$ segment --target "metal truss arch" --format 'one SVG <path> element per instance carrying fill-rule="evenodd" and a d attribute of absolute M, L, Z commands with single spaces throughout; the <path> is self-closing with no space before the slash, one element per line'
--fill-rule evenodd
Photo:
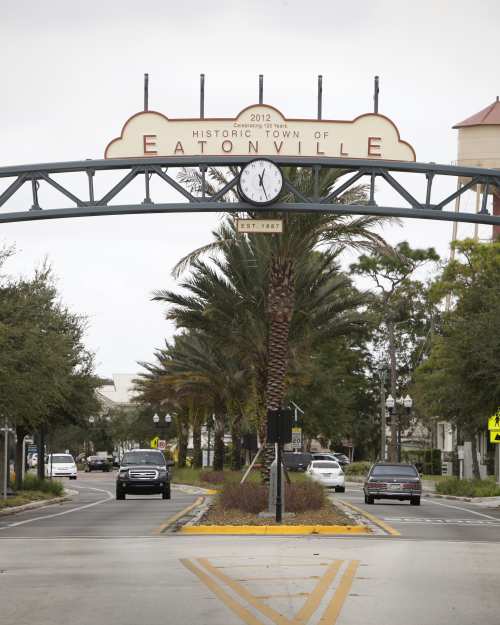
<path fill-rule="evenodd" d="M 207 195 L 205 175 L 209 167 L 239 167 L 252 160 L 256 156 L 184 156 L 124 159 L 94 160 L 0 167 L 0 223 L 77 217 L 149 213 L 194 212 L 243 212 L 260 210 L 243 202 L 227 201 L 227 194 L 234 191 L 238 179 L 237 175 L 213 195 Z M 279 165 L 317 169 L 326 168 L 341 169 L 343 173 L 335 187 L 324 197 L 304 197 L 285 176 L 285 187 L 296 198 L 294 202 L 278 202 L 261 210 L 285 212 L 329 212 L 339 214 L 368 214 L 412 218 L 466 222 L 500 226 L 500 216 L 492 215 L 487 210 L 488 193 L 500 194 L 500 170 L 427 163 L 400 162 L 365 159 L 290 157 L 277 155 L 271 159 Z M 483 200 L 478 214 L 448 209 L 458 197 L 479 184 L 483 190 Z M 370 182 L 370 201 L 366 204 L 350 204 L 342 202 L 342 195 L 353 185 L 364 178 Z M 144 182 L 144 200 L 140 203 L 126 204 L 112 203 L 116 196 L 140 176 Z M 194 193 L 181 184 L 169 170 L 190 167 L 201 173 L 202 186 L 199 193 Z M 374 186 L 378 178 L 384 180 L 405 205 L 393 206 L 377 205 Z M 47 186 L 69 201 L 67 207 L 53 208 L 40 206 L 39 191 L 42 186 Z M 155 201 L 151 199 L 150 184 L 153 176 L 164 183 L 164 188 L 176 191 L 178 201 Z M 412 174 L 412 178 L 422 180 L 425 191 L 421 199 L 395 177 L 401 173 Z M 106 172 L 119 172 L 123 174 L 119 181 L 108 185 L 106 192 L 96 195 L 95 176 L 103 177 Z M 32 204 L 23 210 L 8 210 L 26 184 L 31 186 Z M 434 183 L 437 177 L 455 178 L 457 190 L 443 197 L 437 194 Z M 70 176 L 63 174 L 80 174 L 85 180 L 85 197 L 81 194 L 82 184 L 76 192 Z"/>

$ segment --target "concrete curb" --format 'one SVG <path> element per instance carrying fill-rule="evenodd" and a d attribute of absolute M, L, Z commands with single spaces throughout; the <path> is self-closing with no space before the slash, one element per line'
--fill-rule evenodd
<path fill-rule="evenodd" d="M 72 494 L 77 491 L 72 491 L 64 496 L 58 497 L 42 500 L 36 501 L 26 504 L 19 506 L 11 507 L 4 510 L 0 510 L 0 516 L 6 516 L 20 512 L 26 511 L 34 509 L 41 508 L 50 505 L 67 501 L 71 499 Z"/>
<path fill-rule="evenodd" d="M 163 534 L 177 522 L 185 516 L 191 511 L 195 508 L 202 505 L 205 498 L 201 495 L 196 501 L 180 511 L 171 517 L 158 528 L 154 533 L 157 534 Z"/>
<path fill-rule="evenodd" d="M 371 534 L 370 530 L 366 526 L 316 525 L 279 525 L 275 526 L 265 525 L 224 525 L 220 526 L 216 525 L 207 525 L 205 526 L 182 526 L 180 533 L 188 535 L 270 535 L 279 536 L 308 535 L 362 535 Z"/>

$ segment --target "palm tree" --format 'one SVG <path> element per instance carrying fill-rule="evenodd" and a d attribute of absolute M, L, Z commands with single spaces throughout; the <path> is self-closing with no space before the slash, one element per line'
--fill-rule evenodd
<path fill-rule="evenodd" d="M 354 217 L 327 213 L 278 213 L 270 211 L 259 215 L 283 219 L 283 234 L 268 236 L 255 246 L 266 251 L 266 273 L 265 314 L 267 328 L 265 405 L 267 411 L 281 409 L 284 400 L 289 359 L 289 340 L 292 321 L 296 305 L 298 277 L 316 250 L 323 250 L 335 256 L 347 249 L 354 250 L 373 250 L 387 247 L 383 238 L 373 230 L 389 219 L 371 216 Z M 315 193 L 325 198 L 331 193 L 343 171 L 334 169 L 322 169 L 317 177 L 312 169 L 290 167 L 284 169 L 284 175 L 301 195 L 311 196 Z M 221 230 L 213 243 L 194 251 L 180 261 L 174 270 L 176 276 L 204 254 L 218 250 L 227 250 L 235 239 L 231 231 Z M 345 192 L 340 198 L 340 202 L 366 202 L 366 188 L 361 186 Z M 208 188 L 207 193 L 214 192 L 227 181 L 224 171 L 210 170 L 212 186 Z M 200 176 L 191 172 L 184 172 L 180 178 L 195 192 L 201 188 Z M 294 200 L 293 192 L 286 192 L 280 200 L 290 202 Z M 237 169 L 233 168 L 230 173 L 237 174 Z"/>

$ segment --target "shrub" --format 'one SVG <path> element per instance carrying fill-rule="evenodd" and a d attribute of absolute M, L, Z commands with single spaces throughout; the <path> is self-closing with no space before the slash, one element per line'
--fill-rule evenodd
<path fill-rule="evenodd" d="M 50 479 L 40 479 L 32 475 L 27 475 L 22 483 L 22 490 L 37 491 L 52 494 L 56 496 L 62 496 L 64 493 L 64 487 L 61 481 Z"/>
<path fill-rule="evenodd" d="M 308 480 L 303 482 L 287 484 L 285 488 L 285 510 L 291 512 L 305 512 L 311 510 L 317 510 L 322 508 L 325 503 L 325 492 L 323 487 L 319 483 Z"/>
<path fill-rule="evenodd" d="M 199 475 L 200 481 L 212 484 L 221 484 L 225 482 L 226 476 L 225 472 L 221 471 L 214 471 L 208 470 L 206 471 L 201 471 Z"/>
<path fill-rule="evenodd" d="M 242 485 L 236 482 L 227 481 L 224 485 L 219 498 L 219 505 L 225 510 L 231 509 L 256 514 L 268 508 L 268 487 L 258 483 L 246 482 Z M 285 485 L 285 511 L 290 512 L 303 512 L 321 509 L 325 502 L 325 493 L 323 487 L 319 484 L 309 480 Z"/>
<path fill-rule="evenodd" d="M 500 496 L 500 488 L 493 479 L 479 480 L 472 479 L 472 480 L 467 479 L 460 480 L 456 478 L 448 478 L 436 483 L 436 491 L 441 494 L 470 497 L 479 497 Z"/>
<path fill-rule="evenodd" d="M 367 475 L 372 463 L 365 461 L 361 461 L 357 462 L 354 462 L 344 467 L 344 471 L 347 476 L 351 475 L 362 476 Z"/>
<path fill-rule="evenodd" d="M 225 483 L 219 498 L 219 503 L 224 510 L 234 509 L 255 514 L 267 508 L 268 502 L 268 488 L 264 485 L 248 482 L 241 484 L 234 482 Z"/>

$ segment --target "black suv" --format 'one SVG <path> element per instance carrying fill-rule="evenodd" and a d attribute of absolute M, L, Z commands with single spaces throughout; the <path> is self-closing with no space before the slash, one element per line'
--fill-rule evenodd
<path fill-rule="evenodd" d="M 134 494 L 150 494 L 161 493 L 163 499 L 171 499 L 170 474 L 169 467 L 174 463 L 170 461 L 166 461 L 162 451 L 153 449 L 136 449 L 125 452 L 122 457 L 116 481 L 116 499 L 123 500 L 127 493 Z"/>
<path fill-rule="evenodd" d="M 289 471 L 305 471 L 313 459 L 312 453 L 302 452 L 283 452 L 283 462 Z"/>

